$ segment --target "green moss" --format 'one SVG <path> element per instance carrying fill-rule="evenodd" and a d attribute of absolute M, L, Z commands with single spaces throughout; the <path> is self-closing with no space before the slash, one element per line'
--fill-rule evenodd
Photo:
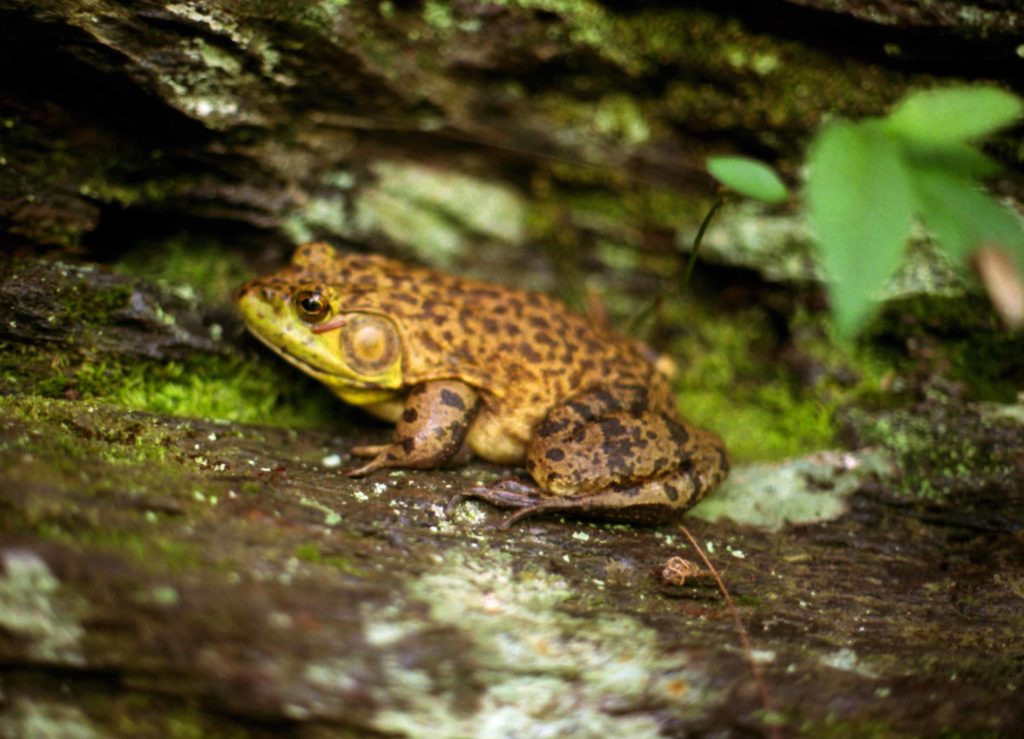
<path fill-rule="evenodd" d="M 49 324 L 63 327 L 76 324 L 92 327 L 110 323 L 117 319 L 116 313 L 129 306 L 133 293 L 133 285 L 124 282 L 92 281 L 96 266 L 67 263 L 62 261 L 42 262 L 27 260 L 13 260 L 4 265 L 7 269 L 5 279 L 29 281 L 46 300 L 45 306 L 53 313 L 45 318 Z"/>
<path fill-rule="evenodd" d="M 908 739 L 913 735 L 894 730 L 892 726 L 883 720 L 871 718 L 851 718 L 847 719 L 831 716 L 824 721 L 807 722 L 800 726 L 799 735 L 819 739 L 902 739 Z"/>
<path fill-rule="evenodd" d="M 113 382 L 92 396 L 127 408 L 197 418 L 212 418 L 247 423 L 263 423 L 291 426 L 329 425 L 333 416 L 328 409 L 336 403 L 326 391 L 299 375 L 294 375 L 285 367 L 265 362 L 195 356 L 191 360 L 161 364 L 145 362 L 118 367 Z M 296 387 L 308 391 L 309 397 L 295 392 Z"/>
<path fill-rule="evenodd" d="M 667 115 L 695 124 L 703 123 L 719 128 L 743 127 L 758 130 L 775 128 L 806 129 L 813 127 L 826 112 L 865 114 L 877 112 L 900 93 L 899 81 L 877 67 L 852 61 L 840 65 L 804 45 L 751 31 L 738 19 L 723 20 L 719 14 L 696 10 L 648 11 L 620 21 L 617 35 L 625 46 L 641 49 L 644 55 L 663 64 L 679 65 L 691 72 L 668 83 L 663 100 Z M 724 76 L 732 81 L 728 91 L 705 84 L 695 84 L 692 80 L 716 79 Z"/>
<path fill-rule="evenodd" d="M 592 150 L 603 142 L 613 146 L 629 149 L 639 147 L 649 141 L 652 133 L 651 124 L 648 120 L 652 102 L 641 102 L 636 96 L 617 93 L 608 94 L 596 101 L 583 100 L 560 91 L 550 91 L 533 96 L 533 103 L 540 112 L 557 126 L 560 140 L 580 147 L 583 151 Z"/>
<path fill-rule="evenodd" d="M 846 415 L 847 422 L 855 429 L 860 443 L 867 445 L 876 445 L 887 450 L 899 461 L 900 477 L 892 483 L 894 490 L 907 496 L 922 499 L 939 499 L 947 495 L 983 487 L 988 480 L 1004 483 L 1013 479 L 1015 469 L 1011 455 L 1001 438 L 1014 440 L 1011 446 L 1018 446 L 1021 435 L 1020 423 L 1012 417 L 991 417 L 963 407 L 962 402 L 934 395 L 916 409 L 873 412 L 851 409 Z"/>
<path fill-rule="evenodd" d="M 111 463 L 133 464 L 159 462 L 166 458 L 165 437 L 161 432 L 152 431 L 136 421 L 128 425 L 108 425 L 98 416 L 94 417 L 93 408 L 76 406 L 76 413 L 70 413 L 71 403 L 38 398 L 0 396 L 0 409 L 7 420 L 22 423 L 29 429 L 44 428 L 49 431 L 34 440 L 35 444 L 56 452 L 45 456 L 65 460 L 72 466 L 78 461 L 100 457 Z"/>
<path fill-rule="evenodd" d="M 452 10 L 447 2 L 443 2 L 439 0 L 426 0 L 423 9 L 423 17 L 425 22 L 442 33 L 442 35 L 449 36 L 454 30 L 456 25 L 452 14 Z"/>
<path fill-rule="evenodd" d="M 153 282 L 186 301 L 202 300 L 205 304 L 233 311 L 234 296 L 239 286 L 255 276 L 250 265 L 251 258 L 238 251 L 227 250 L 222 242 L 185 235 L 179 235 L 166 240 L 150 244 L 142 244 L 116 263 L 114 267 L 117 272 Z"/>
<path fill-rule="evenodd" d="M 305 542 L 297 547 L 295 551 L 295 558 L 305 562 L 327 566 L 347 574 L 361 576 L 365 574 L 361 568 L 357 566 L 351 558 L 334 554 L 325 554 L 318 542 Z"/>
<path fill-rule="evenodd" d="M 613 272 L 637 272 L 658 275 L 669 275 L 679 272 L 683 258 L 673 249 L 649 249 L 636 247 L 646 233 L 670 232 L 690 227 L 704 215 L 706 207 L 700 200 L 666 188 L 625 181 L 622 172 L 560 162 L 548 164 L 545 172 L 534 176 L 532 196 L 526 215 L 526 231 L 532 241 L 546 243 L 561 273 L 561 297 L 577 297 L 582 288 L 581 276 L 593 270 L 588 258 L 595 258 Z M 614 301 L 622 279 L 609 280 L 606 293 Z"/>
<path fill-rule="evenodd" d="M 615 14 L 592 0 L 506 0 L 501 4 L 558 15 L 560 22 L 549 30 L 556 41 L 561 33 L 575 50 L 586 49 L 630 78 L 654 75 L 668 66 L 677 71 L 661 95 L 647 102 L 672 119 L 685 120 L 689 126 L 702 123 L 719 128 L 741 127 L 753 130 L 769 128 L 810 129 L 827 111 L 857 114 L 880 112 L 885 103 L 900 94 L 899 84 L 877 67 L 853 61 L 840 65 L 803 45 L 752 31 L 738 19 L 723 19 L 720 14 L 696 9 L 646 9 L 636 12 Z M 723 78 L 731 80 L 728 90 L 693 81 Z"/>
<path fill-rule="evenodd" d="M 160 202 L 170 196 L 181 186 L 175 181 L 148 180 L 135 184 L 126 184 L 117 180 L 116 175 L 107 169 L 103 168 L 94 172 L 91 176 L 80 183 L 78 187 L 79 194 L 88 198 L 109 203 L 116 203 L 122 206 L 130 206 L 144 203 L 149 204 Z"/>
<path fill-rule="evenodd" d="M 729 386 L 718 386 L 706 391 L 680 393 L 680 405 L 685 418 L 703 426 L 713 429 L 723 437 L 733 460 L 737 462 L 780 459 L 830 447 L 833 443 L 834 430 L 831 421 L 831 409 L 824 404 L 797 397 L 784 388 L 757 388 L 731 395 Z"/>
<path fill-rule="evenodd" d="M 128 556 L 138 563 L 147 564 L 156 563 L 174 572 L 198 568 L 204 561 L 201 554 L 185 543 L 165 537 L 153 537 L 122 528 L 65 528 L 52 522 L 38 525 L 32 532 L 44 539 L 73 547 L 110 552 Z"/>
<path fill-rule="evenodd" d="M 1000 323 L 987 299 L 979 295 L 952 297 L 923 295 L 890 303 L 869 327 L 864 339 L 888 348 L 889 361 L 907 372 L 927 370 L 963 385 L 970 399 L 1007 403 L 1015 402 L 1020 388 L 1024 386 L 1024 333 L 1007 331 Z"/>
<path fill-rule="evenodd" d="M 498 0 L 497 4 L 507 5 L 554 14 L 560 17 L 564 25 L 564 31 L 574 45 L 590 48 L 605 60 L 633 74 L 639 74 L 645 70 L 646 63 L 641 50 L 637 45 L 619 35 L 616 20 L 603 6 L 591 0 Z"/>
<path fill-rule="evenodd" d="M 766 317 L 759 309 L 748 309 L 737 315 L 707 314 L 692 324 L 694 329 L 676 340 L 669 353 L 682 365 L 678 380 L 680 408 L 685 418 L 722 434 L 735 461 L 769 460 L 787 457 L 830 446 L 833 434 L 829 407 L 816 395 L 803 395 L 792 390 L 792 379 L 785 370 L 763 358 L 769 348 L 760 345 L 772 333 Z M 680 316 L 674 319 L 681 322 L 687 320 Z"/>
<path fill-rule="evenodd" d="M 321 385 L 269 357 L 262 359 L 245 355 L 222 356 L 194 354 L 185 360 L 165 363 L 108 356 L 92 359 L 75 354 L 55 355 L 37 347 L 20 346 L 0 353 L 0 393 L 102 401 L 130 409 L 195 418 L 208 418 L 294 427 L 331 427 L 342 405 Z"/>
<path fill-rule="evenodd" d="M 254 735 L 249 728 L 241 728 L 229 719 L 205 712 L 200 703 L 195 699 L 156 695 L 148 692 L 139 693 L 124 689 L 110 693 L 83 694 L 80 688 L 79 700 L 87 706 L 88 713 L 95 722 L 111 729 L 113 736 L 137 739 L 239 739 L 250 738 Z"/>
<path fill-rule="evenodd" d="M 834 446 L 837 410 L 861 398 L 877 396 L 891 365 L 867 347 L 844 347 L 830 339 L 823 316 L 799 311 L 789 318 L 794 345 L 806 364 L 817 367 L 819 377 L 810 387 L 791 365 L 780 361 L 772 322 L 764 308 L 756 305 L 736 311 L 708 310 L 708 304 L 689 299 L 666 303 L 662 314 L 666 326 L 689 326 L 667 349 L 680 368 L 676 383 L 681 412 L 685 418 L 722 434 L 735 461 L 776 460 Z"/>

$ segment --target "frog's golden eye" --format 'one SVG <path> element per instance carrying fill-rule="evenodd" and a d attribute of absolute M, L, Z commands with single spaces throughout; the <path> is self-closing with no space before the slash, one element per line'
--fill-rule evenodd
<path fill-rule="evenodd" d="M 399 339 L 394 325 L 387 319 L 380 316 L 366 314 L 352 315 L 342 331 L 341 343 L 345 358 L 350 367 L 357 372 L 368 375 L 379 374 L 390 368 L 399 356 Z"/>
<path fill-rule="evenodd" d="M 329 301 L 317 290 L 303 290 L 296 293 L 294 297 L 294 303 L 298 317 L 303 321 L 309 323 L 319 323 L 327 317 L 330 311 Z"/>

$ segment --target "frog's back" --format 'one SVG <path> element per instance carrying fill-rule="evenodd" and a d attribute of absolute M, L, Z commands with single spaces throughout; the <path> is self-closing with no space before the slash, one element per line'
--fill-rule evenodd
<path fill-rule="evenodd" d="M 617 383 L 642 385 L 653 391 L 656 406 L 669 402 L 668 383 L 646 357 L 642 345 L 599 325 L 548 296 L 438 272 L 381 257 L 357 255 L 339 260 L 337 276 L 349 294 L 345 310 L 371 310 L 391 317 L 399 327 L 403 343 L 403 377 L 408 385 L 441 378 L 457 378 L 510 405 L 545 408 L 583 388 Z"/>

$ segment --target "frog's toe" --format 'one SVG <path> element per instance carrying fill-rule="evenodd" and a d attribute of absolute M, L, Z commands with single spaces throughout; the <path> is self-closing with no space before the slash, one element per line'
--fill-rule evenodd
<path fill-rule="evenodd" d="M 562 511 L 579 508 L 581 503 L 571 498 L 559 498 L 544 494 L 538 487 L 525 483 L 513 478 L 507 478 L 487 486 L 479 486 L 467 489 L 454 496 L 446 506 L 446 512 L 450 515 L 458 504 L 467 499 L 483 500 L 498 507 L 519 509 L 503 519 L 497 528 L 504 530 L 509 528 L 521 519 L 534 514 L 549 511 Z"/>
<path fill-rule="evenodd" d="M 352 456 L 361 457 L 376 457 L 390 447 L 390 444 L 380 444 L 378 445 L 360 445 L 351 447 L 349 452 Z"/>
<path fill-rule="evenodd" d="M 374 458 L 356 467 L 345 470 L 344 474 L 349 477 L 361 477 L 379 469 L 394 466 L 394 459 L 386 452 L 382 452 L 377 454 Z"/>
<path fill-rule="evenodd" d="M 542 498 L 540 490 L 534 486 L 509 477 L 488 486 L 476 486 L 463 491 L 452 497 L 446 507 L 446 512 L 451 513 L 458 504 L 468 499 L 474 499 L 483 500 L 499 507 L 510 508 L 524 508 L 536 505 Z"/>

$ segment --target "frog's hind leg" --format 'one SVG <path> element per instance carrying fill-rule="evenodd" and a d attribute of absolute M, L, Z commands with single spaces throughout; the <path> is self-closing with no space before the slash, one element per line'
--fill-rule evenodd
<path fill-rule="evenodd" d="M 665 414 L 648 410 L 639 403 L 614 403 L 623 394 L 597 390 L 579 395 L 552 409 L 537 429 L 528 445 L 525 466 L 540 487 L 556 496 L 586 495 L 611 488 L 625 488 L 659 476 L 686 464 L 694 449 L 691 428 Z"/>

